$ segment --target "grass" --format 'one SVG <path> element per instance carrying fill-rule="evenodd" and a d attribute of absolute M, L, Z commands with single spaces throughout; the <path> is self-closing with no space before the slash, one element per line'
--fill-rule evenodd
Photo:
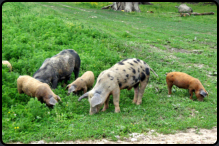
<path fill-rule="evenodd" d="M 215 15 L 182 17 L 178 17 L 177 10 L 174 6 L 180 3 L 152 3 L 155 5 L 140 5 L 141 13 L 125 13 L 121 11 L 103 10 L 100 8 L 112 3 L 105 3 L 39 2 L 35 3 L 31 2 L 27 3 L 17 2 L 5 2 L 2 7 L 2 60 L 7 60 L 12 64 L 13 72 L 8 72 L 8 67 L 2 66 L 2 141 L 5 143 L 15 142 L 19 141 L 25 143 L 32 141 L 43 140 L 48 141 L 62 141 L 82 139 L 82 140 L 108 138 L 112 140 L 116 140 L 116 135 L 124 137 L 133 132 L 147 133 L 151 129 L 164 134 L 174 133 L 178 130 L 183 130 L 194 127 L 209 129 L 217 125 L 217 76 L 211 76 L 210 73 L 217 72 L 217 9 L 216 5 L 188 4 L 196 12 L 209 12 L 213 11 Z M 150 79 L 143 96 L 142 104 L 138 106 L 131 103 L 134 96 L 134 91 L 121 90 L 120 97 L 120 113 L 114 113 L 114 108 L 112 97 L 110 99 L 109 109 L 94 115 L 89 115 L 89 102 L 85 99 L 79 102 L 77 100 L 79 96 L 75 95 L 67 96 L 67 92 L 60 82 L 53 92 L 61 97 L 63 103 L 59 103 L 52 109 L 50 109 L 35 99 L 24 94 L 18 94 L 17 89 L 17 79 L 19 75 L 28 75 L 32 76 L 39 68 L 45 59 L 49 58 L 63 50 L 71 48 L 78 52 L 81 59 L 80 77 L 85 72 L 89 70 L 93 71 L 96 80 L 101 71 L 109 68 L 116 63 L 125 58 L 138 58 L 144 60 L 160 76 L 157 78 L 151 73 Z M 209 97 L 204 99 L 204 102 L 198 102 L 194 94 L 194 101 L 190 100 L 187 90 L 177 88 L 173 86 L 173 94 L 169 98 L 165 77 L 165 73 L 172 71 L 179 71 L 187 73 L 194 77 L 198 78 L 209 93 Z M 192 50 L 200 50 L 200 55 Z M 147 13 L 147 11 L 154 11 L 154 13 Z M 73 74 L 70 81 L 74 80 Z"/>

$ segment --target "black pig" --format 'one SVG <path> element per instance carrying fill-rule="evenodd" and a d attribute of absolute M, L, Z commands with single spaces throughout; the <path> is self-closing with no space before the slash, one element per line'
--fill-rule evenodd
<path fill-rule="evenodd" d="M 77 79 L 79 74 L 80 64 L 81 63 L 80 58 L 76 51 L 75 51 L 71 49 L 67 49 L 62 51 L 56 55 L 50 58 L 47 58 L 43 63 L 41 67 L 34 73 L 33 77 L 38 80 L 44 83 L 50 84 L 51 81 L 52 85 L 53 90 L 54 89 L 56 88 L 59 81 L 64 80 L 67 85 L 67 81 L 71 79 L 70 78 L 73 71 L 75 75 L 75 79 Z"/>

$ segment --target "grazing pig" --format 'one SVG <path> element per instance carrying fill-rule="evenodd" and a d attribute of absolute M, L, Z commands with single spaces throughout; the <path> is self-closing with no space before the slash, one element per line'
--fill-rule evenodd
<path fill-rule="evenodd" d="M 173 85 L 174 85 L 180 88 L 188 89 L 190 94 L 190 99 L 192 99 L 193 93 L 194 91 L 196 96 L 198 100 L 199 101 L 203 101 L 203 99 L 208 93 L 205 89 L 201 83 L 198 79 L 191 76 L 185 73 L 181 72 L 169 72 L 171 73 L 167 73 L 166 80 L 168 88 L 168 94 L 171 94 L 171 90 Z"/>
<path fill-rule="evenodd" d="M 7 65 L 7 68 L 8 66 L 10 73 L 12 70 L 12 66 L 9 61 L 3 60 L 2 63 L 3 65 Z"/>
<path fill-rule="evenodd" d="M 108 107 L 109 101 L 109 97 L 112 93 L 113 97 L 113 102 L 115 106 L 115 112 L 120 112 L 119 102 L 120 94 L 120 90 L 123 89 L 131 90 L 133 86 L 134 88 L 134 96 L 133 103 L 137 104 L 137 105 L 141 104 L 144 91 L 149 80 L 150 70 L 152 70 L 157 77 L 157 75 L 144 61 L 134 58 L 130 58 L 132 59 L 125 59 L 115 64 L 115 65 L 108 69 L 101 72 L 97 79 L 97 81 L 93 89 L 79 97 L 78 101 L 79 101 L 83 98 L 88 97 L 88 98 L 90 105 L 90 114 L 92 114 L 97 113 L 100 109 L 100 107 L 104 104 L 102 111 L 105 111 Z M 140 87 L 139 89 L 139 85 L 140 83 Z"/>
<path fill-rule="evenodd" d="M 92 87 L 94 82 L 94 75 L 92 71 L 88 71 L 86 72 L 82 75 L 82 76 L 78 78 L 73 82 L 71 84 L 67 85 L 66 89 L 68 89 L 68 95 L 73 92 L 76 93 L 81 90 L 85 91 L 83 92 L 86 93 L 88 88 Z"/>
<path fill-rule="evenodd" d="M 18 91 L 20 94 L 23 93 L 27 94 L 28 96 L 37 97 L 39 101 L 44 101 L 48 106 L 52 106 L 56 104 L 58 101 L 59 100 L 61 101 L 60 97 L 58 95 L 54 94 L 52 90 L 50 88 L 48 84 L 44 83 L 41 82 L 37 80 L 32 77 L 27 75 L 22 75 L 24 76 L 19 76 L 19 78 L 17 80 L 17 87 Z"/>
<path fill-rule="evenodd" d="M 75 51 L 71 49 L 67 49 L 62 51 L 56 55 L 50 58 L 47 58 L 43 63 L 41 67 L 34 73 L 33 77 L 41 82 L 49 84 L 50 82 L 52 83 L 52 87 L 53 89 L 57 87 L 58 81 L 60 81 L 64 79 L 66 84 L 67 84 L 67 81 L 71 79 L 70 78 L 73 71 L 75 75 L 75 79 L 77 79 L 79 74 L 80 64 L 80 58 L 76 51 Z"/>

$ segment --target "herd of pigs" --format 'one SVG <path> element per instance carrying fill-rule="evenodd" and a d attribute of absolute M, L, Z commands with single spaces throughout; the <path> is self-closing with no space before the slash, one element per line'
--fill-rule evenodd
<path fill-rule="evenodd" d="M 74 81 L 66 86 L 67 94 L 76 93 L 81 90 L 85 93 L 79 97 L 78 101 L 86 97 L 87 97 L 90 104 L 90 109 L 89 113 L 94 114 L 98 112 L 103 104 L 104 104 L 102 111 L 104 111 L 108 108 L 110 95 L 114 96 L 113 97 L 113 101 L 115 108 L 115 112 L 120 112 L 119 102 L 120 94 L 120 90 L 125 89 L 130 90 L 134 87 L 134 96 L 133 103 L 138 105 L 142 103 L 142 99 L 144 91 L 147 85 L 149 80 L 150 72 L 151 70 L 158 78 L 158 76 L 149 66 L 149 65 L 142 60 L 134 58 L 125 59 L 117 63 L 110 68 L 101 72 L 98 77 L 95 86 L 92 88 L 95 79 L 94 75 L 92 71 L 87 71 L 80 77 L 78 77 L 80 68 L 81 61 L 79 56 L 76 51 L 71 49 L 67 49 L 60 52 L 56 55 L 52 57 L 45 60 L 40 68 L 34 73 L 33 77 L 27 75 L 19 76 L 17 80 L 17 89 L 20 94 L 23 93 L 27 94 L 28 96 L 37 97 L 40 102 L 45 102 L 47 106 L 53 106 L 62 99 L 52 91 L 49 85 L 54 89 L 58 86 L 58 82 L 64 81 L 66 85 L 69 80 L 73 71 L 75 76 L 75 81 Z M 193 93 L 194 91 L 196 96 L 199 101 L 203 101 L 203 98 L 209 94 L 198 79 L 191 76 L 185 73 L 179 72 L 171 72 L 166 74 L 166 80 L 168 88 L 168 94 L 171 94 L 171 89 L 173 85 L 174 85 L 180 88 L 188 89 L 190 95 L 190 99 L 192 99 Z M 12 71 L 12 65 L 7 61 L 2 61 L 2 64 L 6 64 L 10 71 Z M 88 93 L 87 91 L 90 87 L 91 89 Z"/>

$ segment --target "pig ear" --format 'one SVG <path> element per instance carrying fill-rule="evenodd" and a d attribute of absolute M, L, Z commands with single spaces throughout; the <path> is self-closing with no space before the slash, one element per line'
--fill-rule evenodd
<path fill-rule="evenodd" d="M 54 97 L 50 98 L 48 103 L 51 105 L 54 105 L 58 102 L 53 98 Z"/>
<path fill-rule="evenodd" d="M 66 86 L 65 90 L 67 90 L 68 89 L 70 84 Z"/>
<path fill-rule="evenodd" d="M 96 93 L 95 93 L 93 97 L 91 99 L 90 103 L 92 107 L 96 107 L 94 106 L 98 105 L 102 103 L 102 98 L 101 100 L 100 94 Z"/>
<path fill-rule="evenodd" d="M 207 94 L 208 95 L 204 90 L 201 90 L 200 92 L 200 96 L 201 94 L 204 98 Z"/>
<path fill-rule="evenodd" d="M 61 100 L 61 99 L 57 94 L 57 98 L 60 102 Z"/>
<path fill-rule="evenodd" d="M 73 85 L 69 88 L 67 89 L 69 89 L 68 93 L 74 92 L 76 89 L 74 85 Z"/>
<path fill-rule="evenodd" d="M 80 100 L 86 97 L 88 97 L 89 92 L 88 92 L 84 94 L 80 97 L 79 97 L 78 101 L 82 101 Z"/>

